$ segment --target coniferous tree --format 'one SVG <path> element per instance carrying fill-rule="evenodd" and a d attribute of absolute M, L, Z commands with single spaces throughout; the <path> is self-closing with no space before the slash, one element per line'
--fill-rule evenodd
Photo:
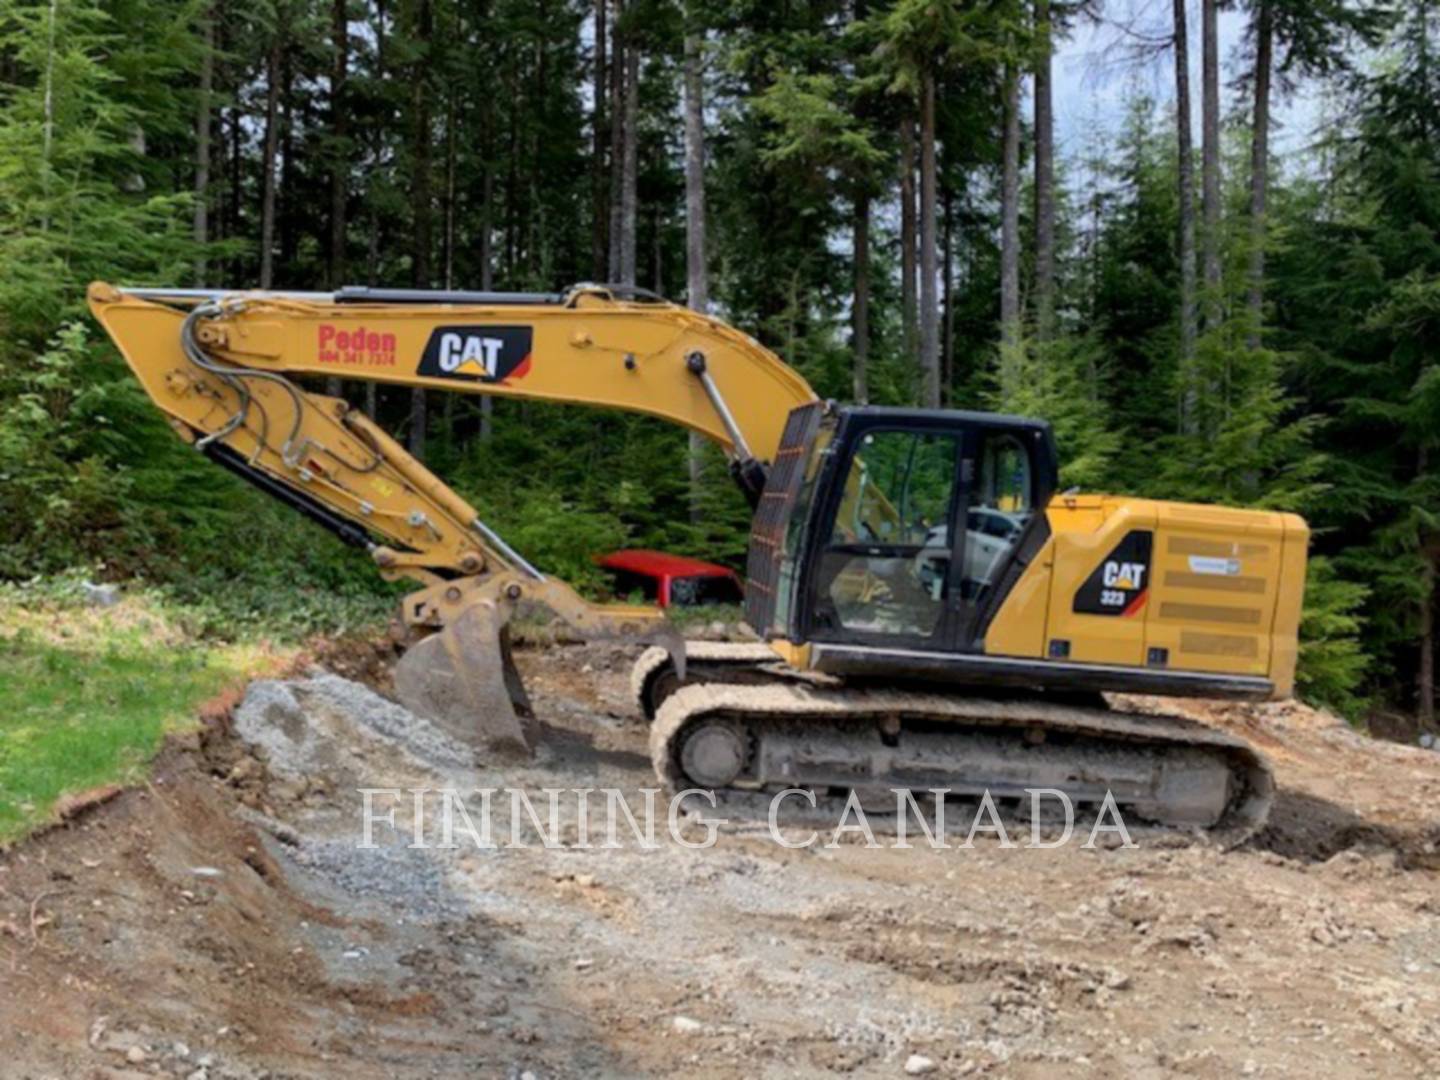
<path fill-rule="evenodd" d="M 1195 433 L 1199 389 L 1196 381 L 1195 364 L 1198 323 L 1194 196 L 1194 177 L 1189 62 L 1189 36 L 1186 0 L 1173 0 L 1173 14 L 1178 210 L 1177 245 L 1180 268 L 1179 311 L 1179 368 L 1181 425 L 1187 433 Z"/>
<path fill-rule="evenodd" d="M 1054 126 L 1052 90 L 1052 10 L 1050 0 L 1035 0 L 1034 15 L 1035 30 L 1033 87 L 1035 140 L 1034 169 L 1034 248 L 1035 270 L 1034 306 L 1037 338 L 1048 341 L 1052 333 L 1055 310 L 1055 249 Z"/>

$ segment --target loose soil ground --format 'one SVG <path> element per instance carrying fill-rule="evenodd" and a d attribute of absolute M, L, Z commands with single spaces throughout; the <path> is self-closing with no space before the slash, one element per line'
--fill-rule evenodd
<path fill-rule="evenodd" d="M 1281 790 L 1267 830 L 1228 853 L 1194 837 L 1135 827 L 1136 849 L 1079 846 L 1092 822 L 1081 820 L 1074 843 L 1052 850 L 1027 849 L 1028 824 L 1008 814 L 1016 848 L 982 833 L 970 849 L 894 848 L 894 817 L 873 817 L 878 850 L 851 840 L 834 848 L 783 849 L 769 836 L 763 800 L 733 799 L 706 813 L 729 819 L 713 848 L 693 851 L 668 840 L 662 816 L 657 850 L 624 847 L 580 849 L 574 799 L 562 800 L 561 847 L 506 848 L 509 811 L 498 815 L 498 849 L 411 850 L 409 804 L 361 850 L 361 788 L 526 788 L 544 819 L 543 788 L 622 788 L 633 794 L 652 784 L 644 723 L 627 700 L 628 653 L 592 645 L 520 653 L 544 737 L 534 762 L 474 764 L 442 734 L 335 674 L 253 686 L 244 706 L 165 750 L 147 786 L 126 792 L 0 856 L 0 1065 L 4 1077 L 259 1077 L 904 1076 L 906 1063 L 937 1076 L 1432 1076 L 1440 1074 L 1440 754 L 1374 741 L 1300 705 L 1185 707 L 1193 716 L 1248 738 L 1273 760 Z M 786 839 L 834 826 L 840 804 L 781 816 Z M 379 658 L 333 655 L 326 662 L 351 677 L 384 683 Z M 963 841 L 970 816 L 955 807 L 949 840 Z"/>

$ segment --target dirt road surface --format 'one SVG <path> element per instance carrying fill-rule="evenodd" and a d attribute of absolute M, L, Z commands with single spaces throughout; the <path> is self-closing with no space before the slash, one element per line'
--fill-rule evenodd
<path fill-rule="evenodd" d="M 652 783 L 644 724 L 627 700 L 628 655 L 614 648 L 575 647 L 520 654 L 542 727 L 543 747 L 534 762 L 474 764 L 465 748 L 356 683 L 329 673 L 252 685 L 242 706 L 164 752 L 150 784 L 80 813 L 69 823 L 0 856 L 0 1073 L 7 1077 L 179 1077 L 207 1080 L 307 1077 L 878 1076 L 1356 1077 L 1440 1075 L 1440 754 L 1365 739 L 1331 717 L 1295 705 L 1190 707 L 1192 715 L 1250 739 L 1273 760 L 1281 788 L 1269 828 L 1236 851 L 1134 824 L 1131 849 L 1109 834 L 1085 849 L 1089 818 L 1063 848 L 1035 849 L 1023 814 L 1004 812 L 1014 848 L 988 830 L 962 848 L 974 808 L 950 809 L 949 849 L 895 848 L 894 814 L 870 817 L 878 848 L 854 833 L 826 848 L 841 805 L 785 809 L 778 834 L 793 843 L 819 829 L 815 846 L 790 850 L 774 841 L 762 799 L 724 801 L 704 816 L 728 818 L 711 849 L 689 849 L 671 839 L 661 805 L 655 850 L 643 849 L 622 819 L 617 850 L 604 847 L 603 800 L 591 795 L 590 848 L 581 848 L 576 788 L 623 788 L 637 810 Z M 362 789 L 524 788 L 547 826 L 543 788 L 561 788 L 558 847 L 545 848 L 522 817 L 523 847 L 507 848 L 510 806 L 497 794 L 492 849 L 459 832 L 455 848 L 441 849 L 435 798 L 422 799 L 424 848 L 413 848 L 414 796 L 371 795 L 373 848 L 363 848 Z M 682 837 L 703 838 L 703 823 L 679 817 Z"/>

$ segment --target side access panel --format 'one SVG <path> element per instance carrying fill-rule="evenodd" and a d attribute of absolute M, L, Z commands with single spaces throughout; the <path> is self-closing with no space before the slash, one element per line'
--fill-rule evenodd
<path fill-rule="evenodd" d="M 1130 499 L 1111 509 L 1094 502 L 1052 512 L 1055 532 L 1045 656 L 1051 660 L 1138 667 L 1146 664 L 1146 623 L 1151 602 L 1150 559 L 1156 527 L 1155 503 Z"/>
<path fill-rule="evenodd" d="M 1146 645 L 1153 662 L 1187 670 L 1263 676 L 1270 672 L 1276 609 L 1280 591 L 1285 522 L 1282 514 L 1178 504 L 1157 504 L 1159 528 L 1155 544 L 1151 609 L 1146 620 Z"/>

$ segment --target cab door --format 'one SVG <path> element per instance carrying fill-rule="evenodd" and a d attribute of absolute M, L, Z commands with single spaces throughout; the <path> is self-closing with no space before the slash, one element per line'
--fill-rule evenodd
<path fill-rule="evenodd" d="M 812 570 L 804 628 L 805 640 L 963 652 L 975 647 L 998 590 L 1007 587 L 1006 574 L 1034 516 L 1036 489 L 1032 442 L 1025 432 L 979 422 L 982 414 L 956 414 L 946 423 L 945 414 L 921 414 L 912 418 L 880 415 L 838 441 L 842 458 L 834 463 L 824 510 L 818 514 L 809 563 Z"/>
<path fill-rule="evenodd" d="M 849 461 L 836 463 L 827 502 L 828 516 L 821 516 L 812 554 L 808 638 L 814 640 L 943 648 L 953 635 L 953 599 L 954 527 L 963 492 L 964 433 L 963 429 L 881 423 L 868 427 L 842 443 Z"/>

